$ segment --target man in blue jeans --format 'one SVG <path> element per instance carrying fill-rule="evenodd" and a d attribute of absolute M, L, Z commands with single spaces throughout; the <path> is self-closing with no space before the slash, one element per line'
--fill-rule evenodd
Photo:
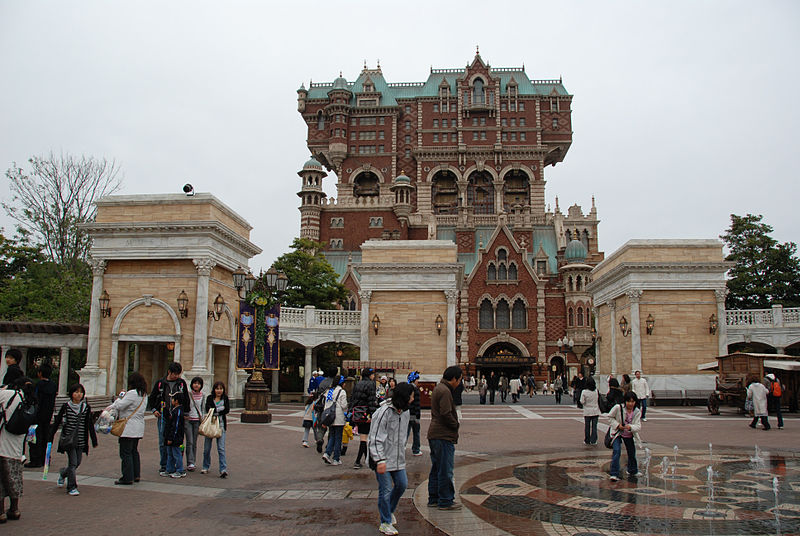
<path fill-rule="evenodd" d="M 164 412 L 169 413 L 170 409 L 170 402 L 172 395 L 178 392 L 183 393 L 181 410 L 185 413 L 189 411 L 189 392 L 186 382 L 181 378 L 182 366 L 177 361 L 169 363 L 167 375 L 156 382 L 148 400 L 148 404 L 157 420 L 160 459 L 159 464 L 159 474 L 166 477 L 171 475 L 166 471 L 167 459 L 167 446 L 165 442 L 165 427 L 167 419 L 163 417 Z"/>
<path fill-rule="evenodd" d="M 461 508 L 461 504 L 455 502 L 455 491 L 453 481 L 454 457 L 455 445 L 458 439 L 459 425 L 458 417 L 453 397 L 454 391 L 461 382 L 462 372 L 459 366 L 451 366 L 444 371 L 442 380 L 434 389 L 431 395 L 431 422 L 427 435 L 429 443 L 432 466 L 429 474 L 428 495 L 428 506 L 436 506 L 441 510 L 456 510 Z"/>

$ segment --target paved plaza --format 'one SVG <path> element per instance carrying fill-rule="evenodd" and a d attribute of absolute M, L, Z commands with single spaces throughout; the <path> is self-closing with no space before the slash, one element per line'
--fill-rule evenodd
<path fill-rule="evenodd" d="M 600 446 L 584 447 L 582 411 L 566 403 L 554 406 L 552 397 L 523 397 L 520 404 L 477 405 L 477 395 L 468 393 L 461 411 L 461 437 L 456 452 L 456 484 L 464 510 L 444 513 L 426 506 L 429 457 L 408 456 L 409 488 L 397 511 L 399 533 L 416 535 L 635 534 L 800 534 L 800 421 L 795 414 L 786 415 L 786 429 L 766 431 L 748 429 L 748 420 L 732 411 L 710 417 L 704 407 L 650 407 L 642 434 L 652 455 L 648 471 L 644 471 L 645 451 L 638 451 L 640 470 L 650 475 L 614 483 L 607 479 L 610 451 Z M 140 446 L 143 481 L 129 488 L 112 484 L 119 475 L 116 438 L 101 435 L 99 448 L 90 452 L 78 471 L 81 496 L 71 497 L 56 486 L 53 473 L 43 482 L 40 472 L 26 471 L 21 518 L 2 527 L 11 534 L 164 534 L 189 531 L 218 534 L 378 534 L 377 485 L 372 471 L 351 469 L 359 445 L 353 440 L 341 466 L 325 466 L 314 449 L 301 448 L 301 406 L 297 404 L 272 404 L 273 424 L 240 424 L 237 411 L 229 419 L 227 449 L 230 477 L 218 479 L 214 466 L 207 476 L 196 472 L 178 480 L 159 477 L 155 419 L 147 419 L 145 437 Z M 707 466 L 713 467 L 714 499 L 709 501 Z M 50 469 L 54 471 L 63 464 L 63 455 L 57 455 Z M 423 411 L 423 439 L 429 423 L 429 412 Z M 777 475 L 777 496 L 772 481 Z"/>

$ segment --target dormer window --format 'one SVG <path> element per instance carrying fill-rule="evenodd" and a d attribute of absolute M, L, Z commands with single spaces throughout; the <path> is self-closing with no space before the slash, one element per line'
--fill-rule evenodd
<path fill-rule="evenodd" d="M 484 83 L 482 79 L 476 78 L 473 84 L 473 104 L 485 104 L 485 96 Z"/>
<path fill-rule="evenodd" d="M 370 93 L 375 91 L 374 85 L 373 85 L 370 83 L 365 83 L 363 88 L 364 92 Z"/>

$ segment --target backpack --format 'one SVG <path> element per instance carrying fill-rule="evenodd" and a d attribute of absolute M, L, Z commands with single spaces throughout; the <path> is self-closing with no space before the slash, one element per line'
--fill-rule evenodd
<path fill-rule="evenodd" d="M 9 433 L 17 435 L 26 434 L 30 426 L 36 423 L 36 405 L 34 399 L 27 399 L 20 394 L 21 401 L 10 416 L 5 413 L 18 393 L 15 393 L 7 403 L 5 407 L 2 411 L 3 415 L 4 427 Z"/>
<path fill-rule="evenodd" d="M 331 426 L 335 422 L 336 414 L 336 402 L 338 398 L 338 394 L 337 397 L 333 400 L 331 405 L 323 411 L 320 417 L 320 422 L 323 426 L 327 427 Z M 333 389 L 330 390 L 333 391 Z"/>
<path fill-rule="evenodd" d="M 779 380 L 776 380 L 771 382 L 770 390 L 770 394 L 775 397 L 781 397 L 782 395 L 782 388 L 781 384 Z"/>

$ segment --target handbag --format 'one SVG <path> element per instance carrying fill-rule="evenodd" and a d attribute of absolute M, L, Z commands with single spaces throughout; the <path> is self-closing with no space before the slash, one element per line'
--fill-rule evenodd
<path fill-rule="evenodd" d="M 130 417 L 136 414 L 142 405 L 144 401 L 144 397 L 143 395 L 141 402 L 134 411 L 128 417 L 116 420 L 112 423 L 110 433 L 115 436 L 121 437 L 124 431 L 126 425 Z"/>
<path fill-rule="evenodd" d="M 219 423 L 219 419 L 215 414 L 215 408 L 209 409 L 199 426 L 198 430 L 199 434 L 209 438 L 220 438 L 222 435 L 222 429 Z"/>
<path fill-rule="evenodd" d="M 368 421 L 369 413 L 369 406 L 354 406 L 352 412 L 352 417 L 351 422 L 354 424 L 363 424 Z"/>
<path fill-rule="evenodd" d="M 78 442 L 78 431 L 79 427 L 77 423 L 69 435 L 65 435 L 62 430 L 58 445 L 58 451 L 63 452 L 67 452 L 73 449 L 77 446 Z"/>
<path fill-rule="evenodd" d="M 604 446 L 609 449 L 613 449 L 613 442 L 611 436 L 611 428 L 609 427 L 606 432 L 604 439 Z"/>

